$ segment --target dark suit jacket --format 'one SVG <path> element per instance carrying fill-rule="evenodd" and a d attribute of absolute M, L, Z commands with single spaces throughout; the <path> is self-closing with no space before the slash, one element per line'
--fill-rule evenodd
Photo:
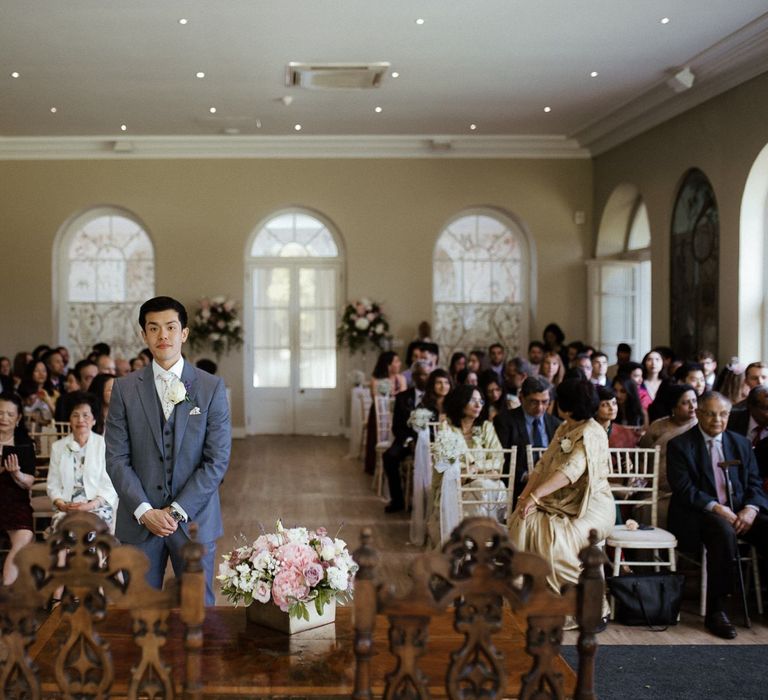
<path fill-rule="evenodd" d="M 710 455 L 704 438 L 698 426 L 669 441 L 666 460 L 667 476 L 673 493 L 669 511 L 669 527 L 681 542 L 681 549 L 692 551 L 698 546 L 699 530 L 697 515 L 702 512 L 711 501 L 717 499 L 715 481 Z M 747 505 L 757 506 L 764 511 L 768 511 L 768 499 L 762 489 L 757 466 L 751 445 L 745 437 L 727 430 L 723 434 L 722 451 L 725 460 L 738 460 L 740 464 L 729 469 L 733 490 L 734 507 L 737 512 Z"/>
<path fill-rule="evenodd" d="M 727 426 L 728 430 L 747 436 L 750 418 L 750 412 L 745 408 L 732 410 Z"/>
<path fill-rule="evenodd" d="M 412 411 L 416 408 L 415 403 L 416 388 L 411 388 L 401 392 L 396 396 L 392 420 L 392 430 L 394 437 L 394 441 L 402 446 L 408 438 L 416 439 L 416 433 L 406 424 Z"/>
<path fill-rule="evenodd" d="M 517 445 L 518 450 L 516 460 L 515 489 L 515 495 L 519 494 L 522 489 L 522 479 L 527 470 L 526 453 L 525 446 L 530 443 L 526 427 L 524 409 L 519 405 L 516 409 L 501 411 L 494 419 L 494 427 L 503 448 L 510 448 Z M 561 422 L 558 418 L 545 413 L 544 418 L 544 427 L 550 443 L 554 434 Z"/>

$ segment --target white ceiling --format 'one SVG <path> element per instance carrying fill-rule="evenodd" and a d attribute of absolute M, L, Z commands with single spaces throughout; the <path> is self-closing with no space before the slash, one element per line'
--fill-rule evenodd
<path fill-rule="evenodd" d="M 211 137 L 235 129 L 242 135 L 289 138 L 451 135 L 458 137 L 563 137 L 587 148 L 603 139 L 620 139 L 621 127 L 648 128 L 643 119 L 649 109 L 702 100 L 768 68 L 768 6 L 765 0 L 392 0 L 385 2 L 341 0 L 0 0 L 0 141 L 23 137 L 96 137 L 100 138 Z M 360 91 L 313 91 L 285 87 L 285 68 L 288 61 L 357 62 L 389 61 L 401 78 L 387 77 L 379 89 Z M 670 74 L 689 64 L 698 78 L 694 88 L 679 98 L 664 83 Z M 285 107 L 280 98 L 293 96 L 292 104 Z"/>

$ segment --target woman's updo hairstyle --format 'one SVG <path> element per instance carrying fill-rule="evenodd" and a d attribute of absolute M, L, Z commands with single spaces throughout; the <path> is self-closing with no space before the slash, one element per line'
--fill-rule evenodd
<path fill-rule="evenodd" d="M 569 379 L 562 382 L 557 388 L 557 395 L 558 407 L 562 410 L 571 414 L 572 419 L 579 421 L 593 418 L 599 407 L 600 400 L 594 385 L 589 380 L 575 379 Z"/>

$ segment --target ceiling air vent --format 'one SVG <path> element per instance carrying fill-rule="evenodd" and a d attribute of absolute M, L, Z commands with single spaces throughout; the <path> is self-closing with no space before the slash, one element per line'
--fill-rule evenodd
<path fill-rule="evenodd" d="M 390 66 L 389 62 L 367 63 L 310 63 L 290 62 L 287 67 L 286 76 L 286 85 L 290 87 L 297 87 L 313 89 L 367 89 L 379 87 Z"/>

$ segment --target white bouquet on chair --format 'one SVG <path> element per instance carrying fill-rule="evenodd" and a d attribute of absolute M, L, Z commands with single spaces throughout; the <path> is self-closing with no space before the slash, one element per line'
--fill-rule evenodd
<path fill-rule="evenodd" d="M 459 433 L 446 427 L 442 427 L 437 431 L 431 447 L 434 460 L 434 470 L 442 475 L 442 483 L 440 491 L 440 524 L 441 542 L 445 542 L 460 521 L 459 502 L 460 458 L 467 455 L 467 446 L 463 436 Z"/>
<path fill-rule="evenodd" d="M 466 454 L 467 448 L 466 442 L 460 434 L 447 428 L 441 428 L 436 433 L 432 446 L 432 452 L 436 462 L 443 462 L 454 463 L 462 456 Z"/>
<path fill-rule="evenodd" d="M 388 379 L 384 378 L 377 381 L 376 388 L 377 394 L 384 396 L 390 396 L 392 389 L 392 382 Z"/>
<path fill-rule="evenodd" d="M 411 412 L 407 422 L 407 425 L 415 431 L 426 429 L 432 417 L 432 410 L 425 408 L 417 408 Z"/>

